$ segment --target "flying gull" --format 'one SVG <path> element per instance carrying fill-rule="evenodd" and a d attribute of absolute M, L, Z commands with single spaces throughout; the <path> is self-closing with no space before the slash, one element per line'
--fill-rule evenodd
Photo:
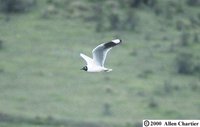
<path fill-rule="evenodd" d="M 95 48 L 94 48 L 92 52 L 93 56 L 93 59 L 87 56 L 82 53 L 80 53 L 80 55 L 86 62 L 88 64 L 81 69 L 82 70 L 89 72 L 108 72 L 112 71 L 112 69 L 106 68 L 104 66 L 105 61 L 107 53 L 111 50 L 110 49 L 115 46 L 123 42 L 119 39 L 114 39 L 116 40 L 109 41 L 111 42 L 103 43 L 99 45 Z"/>

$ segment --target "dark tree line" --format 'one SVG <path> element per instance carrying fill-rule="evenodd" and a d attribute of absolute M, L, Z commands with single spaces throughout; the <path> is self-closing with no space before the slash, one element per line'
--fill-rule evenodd
<path fill-rule="evenodd" d="M 8 13 L 15 13 L 24 12 L 28 10 L 33 6 L 36 5 L 36 0 L 0 0 L 0 8 L 1 12 Z"/>
<path fill-rule="evenodd" d="M 68 19 L 74 17 L 88 21 L 94 22 L 96 24 L 95 27 L 97 32 L 113 30 L 134 30 L 138 25 L 140 19 L 138 15 L 137 16 L 137 11 L 143 8 L 150 8 L 156 15 L 160 16 L 164 16 L 168 19 L 172 19 L 175 13 L 180 13 L 185 12 L 181 5 L 176 1 L 168 1 L 168 2 L 160 0 L 75 0 L 77 1 L 71 0 L 45 0 L 46 4 L 44 7 L 44 11 L 41 15 L 45 18 L 56 16 L 59 12 L 63 12 Z M 33 7 L 37 5 L 37 0 L 0 0 L 0 11 L 6 14 L 13 13 L 21 13 L 26 12 L 33 8 Z M 185 0 L 185 4 L 192 6 L 200 6 L 200 0 Z M 177 24 L 177 28 L 181 30 L 185 27 L 180 20 Z M 197 18 L 190 18 L 194 23 L 192 24 L 198 24 Z M 166 6 L 161 4 L 161 2 L 166 3 Z"/>

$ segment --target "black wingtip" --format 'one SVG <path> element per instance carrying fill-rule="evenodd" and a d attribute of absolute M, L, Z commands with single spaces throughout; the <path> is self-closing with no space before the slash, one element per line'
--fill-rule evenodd
<path fill-rule="evenodd" d="M 104 44 L 105 48 L 110 48 L 115 46 L 123 42 L 122 41 L 121 39 L 115 39 L 111 41 Z"/>

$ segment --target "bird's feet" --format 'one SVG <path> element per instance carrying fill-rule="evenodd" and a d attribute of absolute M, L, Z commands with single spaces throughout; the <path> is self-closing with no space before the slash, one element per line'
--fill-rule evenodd
<path fill-rule="evenodd" d="M 108 72 L 112 71 L 112 69 L 111 69 L 107 69 L 103 71 Z"/>

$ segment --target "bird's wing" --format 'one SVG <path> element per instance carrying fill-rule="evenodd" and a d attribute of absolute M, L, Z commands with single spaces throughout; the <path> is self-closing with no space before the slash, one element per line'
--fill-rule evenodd
<path fill-rule="evenodd" d="M 80 56 L 86 61 L 87 65 L 93 63 L 93 59 L 92 59 L 89 57 L 81 53 L 80 52 Z"/>
<path fill-rule="evenodd" d="M 96 64 L 103 67 L 104 65 L 107 53 L 109 52 L 111 48 L 121 43 L 121 40 L 120 39 L 117 39 L 113 40 L 109 42 L 98 45 L 97 47 L 93 49 L 92 54 L 93 52 L 93 59 Z"/>

